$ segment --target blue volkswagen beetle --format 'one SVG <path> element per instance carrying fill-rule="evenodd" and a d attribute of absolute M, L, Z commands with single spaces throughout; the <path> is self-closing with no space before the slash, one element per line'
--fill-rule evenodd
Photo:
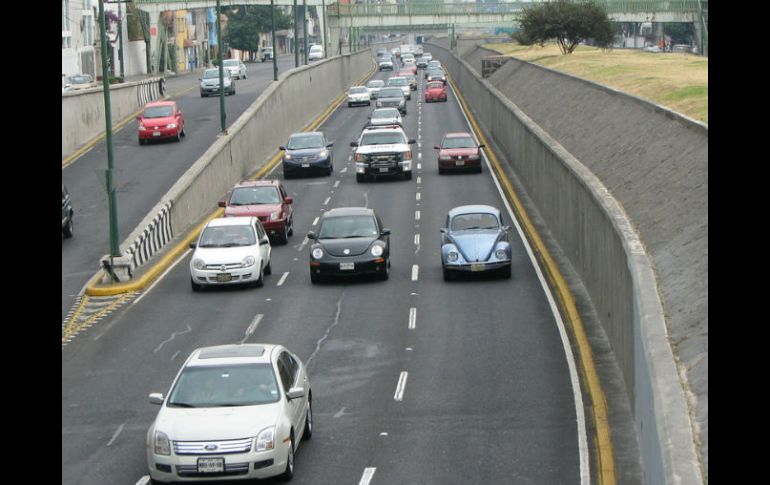
<path fill-rule="evenodd" d="M 502 216 L 499 210 L 493 207 L 484 205 L 468 205 L 456 207 L 448 212 L 446 223 L 446 227 L 441 229 L 442 237 L 442 245 L 441 249 L 443 276 L 446 282 L 461 272 L 479 272 L 496 271 L 506 278 L 511 278 L 511 246 L 506 232 L 511 228 L 503 224 Z"/>

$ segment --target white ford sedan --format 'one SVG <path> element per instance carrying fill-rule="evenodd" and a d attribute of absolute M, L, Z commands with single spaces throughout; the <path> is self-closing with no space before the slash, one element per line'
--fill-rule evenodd
<path fill-rule="evenodd" d="M 299 358 L 283 346 L 267 344 L 238 344 L 198 348 L 190 355 L 175 378 L 167 397 L 157 393 L 149 394 L 150 403 L 162 405 L 147 435 L 147 461 L 152 484 L 207 479 L 226 480 L 263 478 L 280 475 L 287 481 L 294 475 L 294 454 L 302 440 L 311 438 L 313 429 L 312 412 L 312 391 L 305 366 Z"/>
<path fill-rule="evenodd" d="M 268 235 L 257 217 L 229 217 L 211 220 L 201 232 L 198 242 L 189 246 L 195 250 L 190 262 L 191 286 L 193 291 L 198 291 L 207 285 L 214 285 L 248 283 L 258 286 L 264 286 L 264 275 L 271 275 L 271 247 Z"/>

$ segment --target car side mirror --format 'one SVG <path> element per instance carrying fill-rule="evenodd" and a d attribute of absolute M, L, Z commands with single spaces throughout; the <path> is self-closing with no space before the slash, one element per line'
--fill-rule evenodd
<path fill-rule="evenodd" d="M 202 78 L 198 78 L 199 81 L 202 81 Z"/>
<path fill-rule="evenodd" d="M 196 249 L 197 245 L 196 243 L 190 243 L 189 246 L 190 249 Z"/>
<path fill-rule="evenodd" d="M 435 147 L 434 145 L 434 149 L 439 150 L 440 150 L 440 147 L 436 145 Z"/>
<path fill-rule="evenodd" d="M 279 146 L 279 150 L 285 151 L 287 149 L 283 146 Z"/>
<path fill-rule="evenodd" d="M 218 207 L 226 207 L 226 202 L 225 200 L 222 200 L 218 201 Z"/>
<path fill-rule="evenodd" d="M 383 228 L 380 234 L 382 236 L 386 236 L 391 234 L 391 229 L 387 228 Z"/>
<path fill-rule="evenodd" d="M 333 141 L 332 143 L 327 144 L 326 147 L 328 148 L 332 148 L 334 145 Z"/>
<path fill-rule="evenodd" d="M 303 387 L 292 387 L 286 394 L 287 400 L 291 400 L 303 397 L 305 395 L 305 391 Z"/>
<path fill-rule="evenodd" d="M 510 230 L 511 228 L 510 226 L 506 225 L 502 227 L 502 230 L 506 232 Z"/>
<path fill-rule="evenodd" d="M 352 147 L 356 147 L 358 146 L 358 142 L 352 141 L 354 142 L 350 142 L 350 146 Z"/>
<path fill-rule="evenodd" d="M 294 203 L 293 202 L 293 198 L 290 196 L 288 196 L 284 198 L 285 203 L 290 204 Z"/>
<path fill-rule="evenodd" d="M 316 240 L 317 238 L 316 233 L 315 235 L 314 231 L 309 231 L 306 236 L 308 240 Z"/>
<path fill-rule="evenodd" d="M 415 142 L 417 141 L 413 139 L 409 139 L 408 142 L 409 145 L 417 143 Z"/>
<path fill-rule="evenodd" d="M 162 393 L 153 393 L 149 394 L 149 402 L 152 404 L 162 405 L 164 401 L 164 397 Z"/>
<path fill-rule="evenodd" d="M 261 245 L 269 244 L 269 240 L 268 236 L 264 236 L 260 242 L 260 246 Z"/>
<path fill-rule="evenodd" d="M 440 228 L 440 233 L 445 234 L 447 234 L 447 228 Z"/>
<path fill-rule="evenodd" d="M 485 144 L 479 144 L 478 147 L 480 148 L 484 148 L 485 146 Z"/>

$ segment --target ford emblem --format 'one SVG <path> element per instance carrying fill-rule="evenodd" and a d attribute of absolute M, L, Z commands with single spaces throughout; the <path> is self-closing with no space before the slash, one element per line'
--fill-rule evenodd
<path fill-rule="evenodd" d="M 348 249 L 344 249 L 343 253 L 346 255 L 348 255 L 350 252 L 350 250 Z"/>
<path fill-rule="evenodd" d="M 208 444 L 204 446 L 207 451 L 213 451 L 218 449 L 218 446 L 215 444 Z"/>

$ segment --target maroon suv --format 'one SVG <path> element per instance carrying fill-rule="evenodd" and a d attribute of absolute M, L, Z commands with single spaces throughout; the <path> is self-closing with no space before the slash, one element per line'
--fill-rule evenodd
<path fill-rule="evenodd" d="M 279 244 L 287 244 L 289 236 L 293 235 L 293 199 L 289 196 L 279 180 L 269 179 L 267 180 L 244 181 L 234 186 L 225 199 L 219 202 L 219 206 L 225 208 L 224 217 L 231 217 L 258 217 L 267 233 L 276 239 Z"/>

